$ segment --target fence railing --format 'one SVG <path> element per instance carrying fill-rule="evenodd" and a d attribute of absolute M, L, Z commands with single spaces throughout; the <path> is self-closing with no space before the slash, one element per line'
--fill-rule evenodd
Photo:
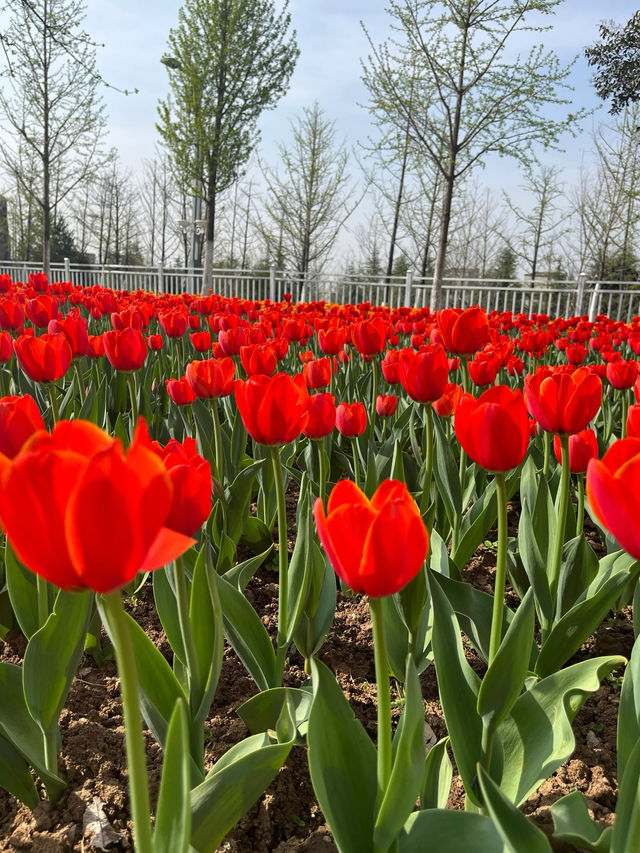
<path fill-rule="evenodd" d="M 640 313 L 640 282 L 594 281 L 581 274 L 576 281 L 557 282 L 539 281 L 534 283 L 511 279 L 485 279 L 462 276 L 443 279 L 442 307 L 466 307 L 478 304 L 486 310 L 510 311 L 529 315 L 537 313 L 563 317 L 586 314 L 593 320 L 598 313 L 606 314 L 613 319 L 628 322 Z M 213 269 L 212 274 L 212 291 L 220 295 L 251 300 L 270 299 L 276 303 L 290 292 L 294 301 L 327 301 L 341 304 L 369 302 L 373 305 L 425 307 L 430 303 L 432 279 L 415 277 L 410 270 L 405 276 L 368 276 L 344 274 L 300 275 L 271 268 L 264 270 Z M 67 258 L 63 263 L 51 263 L 51 281 L 68 281 L 86 287 L 96 284 L 116 290 L 143 290 L 158 293 L 200 293 L 202 289 L 202 272 L 201 268 L 70 264 Z M 0 260 L 0 273 L 9 274 L 15 280 L 27 281 L 29 274 L 43 269 L 38 262 Z"/>

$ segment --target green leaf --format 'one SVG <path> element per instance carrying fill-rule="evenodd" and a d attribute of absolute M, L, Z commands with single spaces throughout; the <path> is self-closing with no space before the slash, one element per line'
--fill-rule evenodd
<path fill-rule="evenodd" d="M 389 848 L 400 832 L 406 820 L 413 810 L 423 782 L 425 753 L 424 736 L 424 705 L 420 683 L 415 666 L 409 655 L 407 659 L 405 682 L 405 708 L 393 741 L 393 760 L 391 776 L 378 812 L 374 829 L 374 843 L 377 849 L 384 850 Z"/>
<path fill-rule="evenodd" d="M 541 552 L 539 544 L 533 532 L 533 523 L 526 497 L 522 503 L 521 513 L 518 530 L 518 545 L 522 563 L 533 590 L 539 615 L 542 620 L 550 623 L 553 618 L 555 607 L 555 603 L 551 598 L 547 574 L 547 556 Z"/>
<path fill-rule="evenodd" d="M 450 444 L 437 418 L 434 419 L 435 448 L 433 474 L 445 506 L 445 510 L 450 523 L 453 527 L 456 517 L 462 515 L 462 497 L 459 478 L 458 467 Z"/>
<path fill-rule="evenodd" d="M 278 731 L 290 734 L 289 739 L 283 742 L 272 743 L 266 734 L 253 735 L 233 747 L 218 760 L 203 782 L 191 791 L 191 808 L 192 822 L 191 845 L 199 853 L 213 853 L 226 834 L 248 810 L 273 780 L 288 757 L 295 738 L 295 727 L 285 704 L 282 716 L 288 718 L 278 723 Z"/>
<path fill-rule="evenodd" d="M 311 663 L 313 675 L 314 697 L 308 725 L 308 755 L 311 780 L 321 809 L 330 827 L 338 848 L 343 853 L 373 853 L 373 837 L 377 788 L 376 750 L 360 722 L 356 720 L 353 712 L 330 670 L 322 663 L 313 659 Z"/>
<path fill-rule="evenodd" d="M 191 824 L 189 742 L 186 708 L 183 700 L 178 700 L 170 720 L 167 734 L 153 838 L 153 853 L 188 853 L 190 846 Z"/>
<path fill-rule="evenodd" d="M 264 732 L 275 727 L 284 705 L 287 703 L 297 729 L 308 720 L 313 698 L 311 690 L 305 687 L 301 688 L 279 687 L 269 689 L 261 692 L 247 700 L 237 709 L 237 713 L 244 722 L 251 733 Z"/>
<path fill-rule="evenodd" d="M 28 763 L 14 746 L 4 738 L 0 736 L 0 786 L 17 798 L 31 809 L 35 808 L 40 800 Z"/>
<path fill-rule="evenodd" d="M 616 817 L 611 840 L 611 853 L 627 853 L 640 849 L 640 740 L 638 740 L 626 761 L 624 774 L 619 786 L 619 792 L 616 810 Z"/>
<path fill-rule="evenodd" d="M 25 698 L 30 714 L 44 732 L 56 725 L 82 654 L 93 594 L 87 592 L 71 593 L 59 590 L 53 610 L 42 628 L 33 634 L 27 645 L 23 663 L 23 683 Z"/>
<path fill-rule="evenodd" d="M 617 734 L 617 760 L 618 780 L 622 779 L 625 773 L 626 765 L 635 746 L 640 740 L 640 640 L 636 639 L 632 652 L 630 660 L 625 672 L 620 697 Z"/>
<path fill-rule="evenodd" d="M 255 479 L 259 471 L 263 468 L 266 460 L 262 459 L 253 463 L 239 472 L 230 486 L 225 489 L 225 508 L 227 523 L 227 534 L 236 545 L 243 531 L 249 508 Z"/>
<path fill-rule="evenodd" d="M 535 614 L 532 591 L 528 590 L 501 642 L 500 646 L 481 683 L 478 695 L 477 709 L 486 727 L 491 730 L 496 728 L 499 723 L 509 712 L 522 690 L 529 667 L 531 647 L 531 638 L 534 633 L 534 620 Z"/>
<path fill-rule="evenodd" d="M 453 768 L 447 752 L 447 747 L 450 742 L 450 737 L 444 737 L 433 746 L 426 756 L 423 779 L 420 795 L 420 806 L 421 810 L 432 809 L 445 809 L 448 801 L 453 775 Z"/>
<path fill-rule="evenodd" d="M 10 545 L 6 542 L 5 557 L 6 582 L 9 596 L 14 613 L 20 628 L 28 640 L 40 627 L 38 615 L 38 600 L 36 575 L 21 564 L 17 559 Z"/>
<path fill-rule="evenodd" d="M 441 809 L 429 809 L 414 813 L 409 818 L 399 839 L 399 853 L 424 853 L 429 850 L 438 853 L 504 853 L 506 848 L 491 819 L 482 815 L 470 812 Z"/>
<path fill-rule="evenodd" d="M 287 629 L 285 640 L 290 643 L 300 619 L 307 597 L 313 570 L 312 562 L 313 558 L 312 548 L 314 540 L 314 528 L 310 502 L 310 482 L 305 473 L 302 480 L 297 511 L 297 536 L 288 571 L 289 583 L 288 605 L 285 624 Z"/>
<path fill-rule="evenodd" d="M 224 618 L 225 633 L 229 642 L 260 690 L 265 690 L 272 686 L 275 668 L 275 653 L 270 638 L 262 621 L 241 592 L 223 576 L 218 579 L 218 587 Z"/>
<path fill-rule="evenodd" d="M 440 698 L 459 772 L 468 796 L 479 806 L 478 795 L 475 789 L 476 766 L 482 755 L 482 721 L 476 710 L 480 680 L 465 658 L 458 623 L 452 608 L 440 584 L 441 577 L 429 570 L 428 577 L 434 612 L 433 636 L 432 640 Z"/>
<path fill-rule="evenodd" d="M 266 550 L 234 566 L 226 572 L 224 574 L 225 579 L 236 586 L 241 593 L 244 590 L 258 568 L 262 565 L 273 549 L 273 542 Z"/>
<path fill-rule="evenodd" d="M 244 527 L 240 541 L 243 543 L 255 553 L 267 551 L 272 547 L 273 543 L 271 532 L 261 519 L 251 515 L 246 518 Z"/>
<path fill-rule="evenodd" d="M 609 853 L 612 827 L 603 828 L 590 817 L 584 795 L 579 790 L 575 790 L 550 805 L 550 810 L 555 826 L 554 838 L 579 848 L 588 850 L 594 853 Z"/>
<path fill-rule="evenodd" d="M 189 618 L 191 623 L 198 670 L 198 683 L 201 689 L 200 696 L 189 696 L 194 724 L 203 725 L 208 715 L 218 682 L 221 669 L 224 649 L 224 634 L 222 610 L 219 598 L 217 584 L 218 577 L 212 568 L 209 546 L 205 543 L 199 553 L 195 566 L 192 579 Z"/>
<path fill-rule="evenodd" d="M 582 661 L 553 674 L 537 682 L 517 699 L 509 715 L 498 727 L 497 734 L 508 759 L 505 763 L 500 788 L 510 801 L 519 805 L 570 756 L 575 747 L 575 739 L 571 726 L 575 715 L 589 695 L 597 690 L 602 679 L 611 671 L 625 662 L 623 657 L 611 656 Z"/>
<path fill-rule="evenodd" d="M 525 850 L 529 853 L 551 853 L 552 848 L 543 832 L 530 821 L 502 792 L 479 763 L 478 768 L 478 777 L 484 801 L 495 826 L 503 839 L 510 853 L 521 853 Z"/>
<path fill-rule="evenodd" d="M 557 614 L 565 614 L 595 578 L 599 568 L 598 558 L 582 532 L 577 536 L 564 544 L 562 562 L 558 588 Z"/>
<path fill-rule="evenodd" d="M 172 567 L 168 566 L 152 572 L 152 580 L 154 599 L 158 615 L 174 655 L 184 664 L 186 663 L 186 653 L 184 649 L 180 627 L 176 600 L 171 578 Z"/>

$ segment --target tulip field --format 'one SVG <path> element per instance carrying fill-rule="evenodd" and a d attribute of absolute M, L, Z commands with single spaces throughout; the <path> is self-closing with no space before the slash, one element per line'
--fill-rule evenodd
<path fill-rule="evenodd" d="M 640 850 L 640 319 L 630 322 L 464 309 L 401 308 L 228 299 L 212 294 L 154 294 L 50 282 L 40 273 L 21 283 L 0 275 L 0 784 L 0 850 L 132 850 L 142 853 L 337 851 L 341 853 L 541 853 L 552 850 L 627 853 Z"/>

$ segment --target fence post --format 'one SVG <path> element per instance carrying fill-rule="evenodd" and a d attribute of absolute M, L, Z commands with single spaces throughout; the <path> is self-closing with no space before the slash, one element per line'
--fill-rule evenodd
<path fill-rule="evenodd" d="M 70 259 L 68 257 L 64 257 L 64 269 L 65 281 L 71 281 Z"/>
<path fill-rule="evenodd" d="M 580 272 L 578 276 L 575 310 L 574 312 L 576 316 L 580 316 L 582 313 L 582 309 L 586 280 L 586 273 Z"/>
<path fill-rule="evenodd" d="M 164 274 L 163 265 L 161 261 L 157 268 L 157 282 L 156 293 L 160 293 L 164 291 Z"/>
<path fill-rule="evenodd" d="M 405 307 L 412 307 L 412 294 L 413 272 L 411 269 L 408 269 L 406 273 L 405 288 L 404 299 L 404 303 Z"/>
<path fill-rule="evenodd" d="M 272 303 L 276 301 L 276 281 L 275 277 L 276 273 L 275 266 L 271 265 L 269 268 L 269 297 Z"/>
<path fill-rule="evenodd" d="M 599 313 L 599 309 L 601 296 L 600 292 L 601 288 L 601 284 L 599 280 L 595 286 L 595 288 L 591 295 L 588 314 L 589 316 L 589 322 L 593 323 L 597 314 Z"/>

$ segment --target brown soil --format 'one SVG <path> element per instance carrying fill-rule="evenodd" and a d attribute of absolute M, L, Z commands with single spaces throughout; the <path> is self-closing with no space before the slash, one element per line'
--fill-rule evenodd
<path fill-rule="evenodd" d="M 0 850 L 51 853 L 96 849 L 83 831 L 83 819 L 88 805 L 98 798 L 104 805 L 104 814 L 116 834 L 112 850 L 131 850 L 124 739 L 117 675 L 113 662 L 98 667 L 91 658 L 84 655 L 61 718 L 62 748 L 60 755 L 61 768 L 70 783 L 55 807 L 43 801 L 33 813 L 0 789 Z M 524 811 L 547 832 L 553 831 L 548 806 L 576 787 L 586 795 L 593 816 L 605 826 L 612 821 L 617 793 L 616 766 L 616 725 L 620 683 L 616 676 L 608 681 L 588 700 L 574 722 L 576 749 L 573 756 L 526 802 Z M 296 746 L 271 787 L 226 838 L 219 850 L 241 853 L 286 853 L 293 851 L 328 853 L 337 850 L 314 796 L 309 777 L 304 749 Z M 376 694 L 370 618 L 366 599 L 339 595 L 333 629 L 319 656 L 335 673 L 356 715 L 375 738 Z M 206 767 L 210 766 L 224 751 L 247 735 L 247 729 L 234 711 L 257 690 L 232 650 L 227 647 L 218 689 L 207 725 Z M 633 640 L 630 607 L 606 620 L 575 658 L 616 653 L 629 656 Z M 247 595 L 271 633 L 275 633 L 277 601 L 277 574 L 264 567 L 248 586 Z M 130 610 L 170 661 L 171 652 L 154 609 L 149 583 Z M 421 676 L 427 721 L 438 739 L 446 734 L 434 670 L 432 666 Z M 491 592 L 495 559 L 492 548 L 480 548 L 465 571 L 465 579 Z M 147 732 L 147 751 L 152 797 L 156 796 L 163 755 L 151 735 Z M 1 659 L 20 663 L 24 649 L 24 638 L 12 631 L 0 648 Z M 305 677 L 300 656 L 293 654 L 285 678 L 287 684 L 298 687 Z M 461 782 L 455 775 L 448 807 L 461 808 L 463 803 Z M 473 667 L 482 672 L 483 665 L 470 647 L 466 652 Z M 509 590 L 506 601 L 513 605 L 514 594 Z M 572 850 L 568 845 L 555 845 L 559 851 Z M 296 511 L 292 500 L 289 512 Z"/>

